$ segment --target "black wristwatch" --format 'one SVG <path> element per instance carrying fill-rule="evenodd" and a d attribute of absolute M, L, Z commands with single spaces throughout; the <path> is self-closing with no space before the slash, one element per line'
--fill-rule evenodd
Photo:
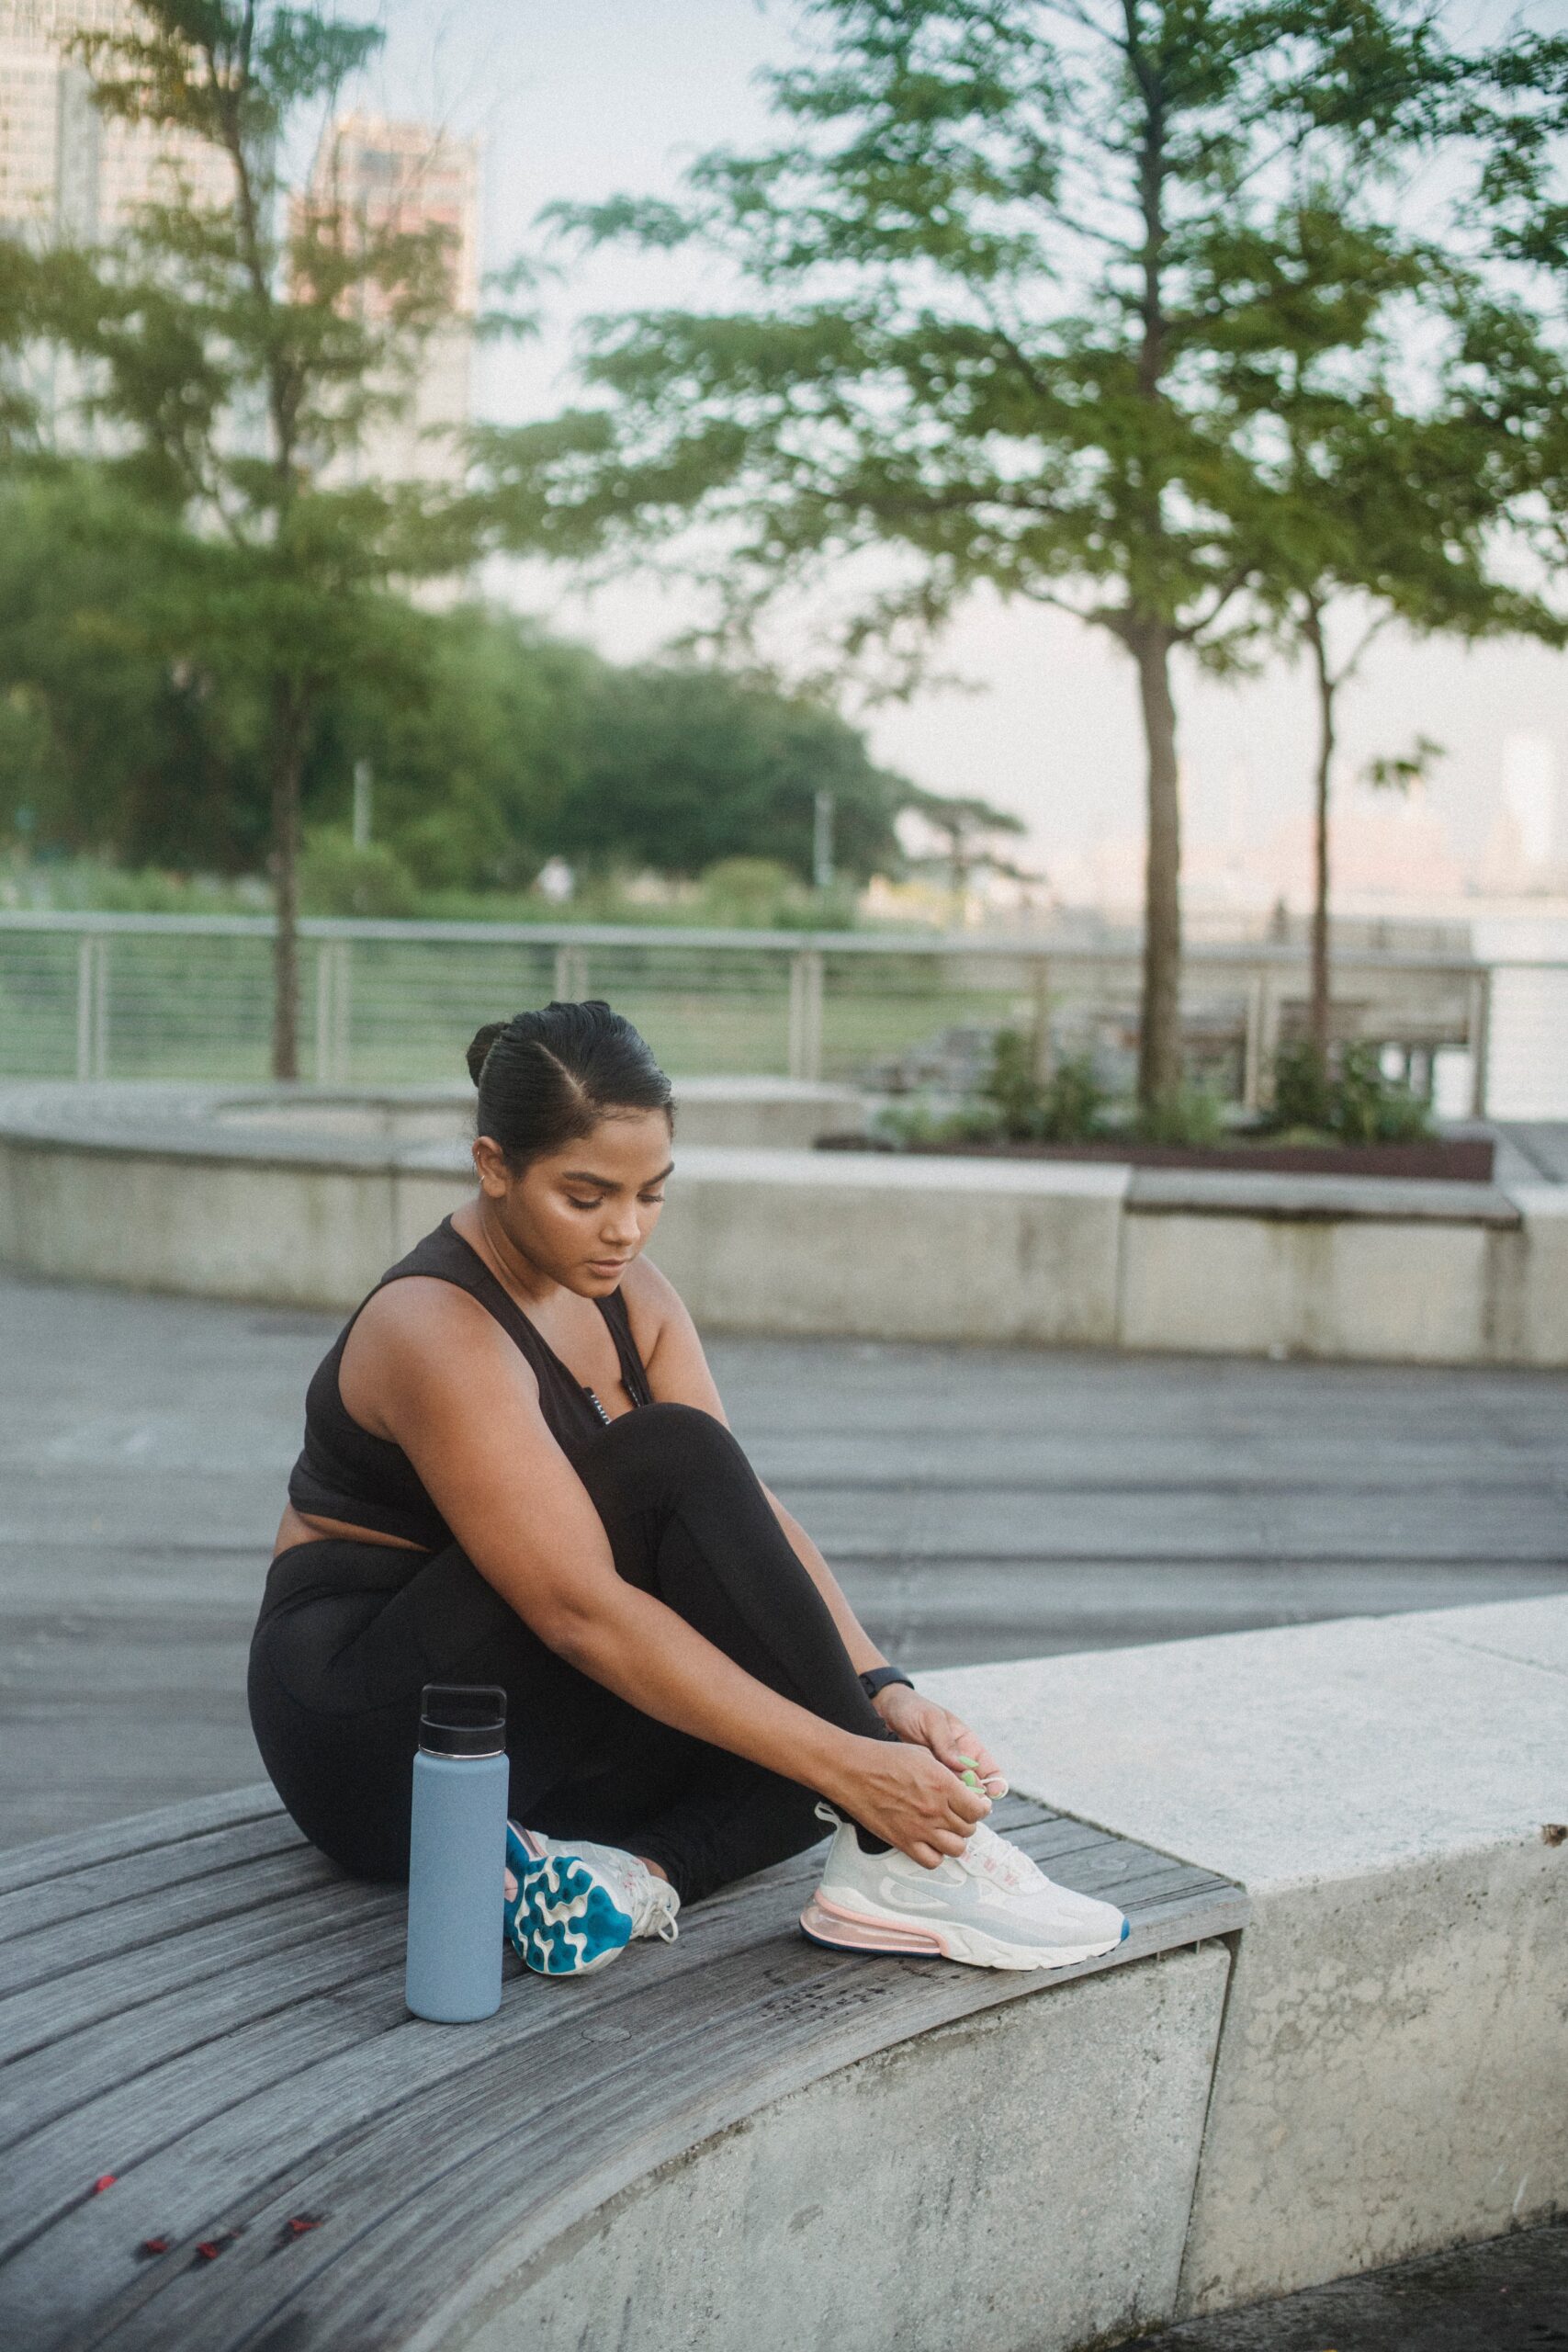
<path fill-rule="evenodd" d="M 885 1665 L 860 1674 L 859 1679 L 867 1699 L 874 1702 L 880 1691 L 892 1685 L 900 1684 L 914 1689 L 911 1679 L 900 1669 L 889 1665 Z"/>

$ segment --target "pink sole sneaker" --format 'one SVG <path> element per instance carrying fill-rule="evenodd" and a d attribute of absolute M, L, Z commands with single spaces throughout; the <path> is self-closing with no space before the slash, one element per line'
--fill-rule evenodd
<path fill-rule="evenodd" d="M 866 1920 L 819 1894 L 814 1896 L 801 1916 L 800 1926 L 809 1939 L 829 1948 L 895 1956 L 944 1957 L 944 1947 L 934 1934 L 913 1928 L 904 1929 L 885 1922 Z"/>

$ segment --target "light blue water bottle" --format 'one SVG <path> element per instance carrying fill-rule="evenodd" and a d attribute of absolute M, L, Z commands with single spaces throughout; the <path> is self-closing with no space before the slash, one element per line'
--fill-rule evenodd
<path fill-rule="evenodd" d="M 423 1690 L 419 1749 L 413 1763 L 406 1979 L 406 2006 L 418 2017 L 439 2022 L 475 2022 L 496 2012 L 501 2002 L 508 1765 L 504 1747 L 506 1693 L 498 1686 L 431 1685 Z"/>

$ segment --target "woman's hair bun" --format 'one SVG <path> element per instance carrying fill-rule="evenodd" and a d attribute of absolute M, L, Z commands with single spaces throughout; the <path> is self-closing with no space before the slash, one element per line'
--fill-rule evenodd
<path fill-rule="evenodd" d="M 477 1089 L 479 1085 L 485 1061 L 492 1046 L 508 1025 L 505 1022 L 492 1022 L 482 1026 L 476 1034 L 467 1051 L 467 1064 L 471 1080 Z"/>
<path fill-rule="evenodd" d="M 531 1161 L 585 1136 L 604 1117 L 645 1109 L 662 1112 L 672 1123 L 671 1085 L 636 1028 L 601 999 L 574 1003 L 558 1001 L 479 1028 L 467 1052 L 468 1068 L 479 1091 L 477 1133 L 498 1142 L 515 1173 Z"/>

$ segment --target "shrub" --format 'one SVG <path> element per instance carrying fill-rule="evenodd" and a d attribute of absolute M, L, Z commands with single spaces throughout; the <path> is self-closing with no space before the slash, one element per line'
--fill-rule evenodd
<path fill-rule="evenodd" d="M 1270 1132 L 1314 1131 L 1353 1145 L 1421 1140 L 1432 1132 L 1428 1105 L 1403 1081 L 1390 1081 L 1382 1073 L 1377 1046 L 1365 1042 L 1348 1045 L 1339 1055 L 1337 1068 L 1329 1070 L 1310 1043 L 1303 1042 L 1281 1047 L 1275 1060 L 1274 1106 L 1268 1124 Z"/>
<path fill-rule="evenodd" d="M 1034 1074 L 1032 1039 L 1021 1031 L 1004 1029 L 994 1039 L 991 1063 L 981 1091 L 985 1101 L 993 1106 L 1002 1133 L 1009 1140 L 1066 1143 L 1091 1140 L 1102 1131 L 1106 1098 L 1096 1077 L 1091 1058 L 1088 1055 L 1066 1059 L 1043 1085 Z"/>
<path fill-rule="evenodd" d="M 1217 1095 L 1201 1087 L 1185 1086 L 1137 1115 L 1136 1133 L 1141 1140 L 1151 1144 L 1199 1148 L 1213 1147 L 1224 1139 L 1225 1128 L 1223 1102 Z"/>
<path fill-rule="evenodd" d="M 1389 1081 L 1382 1071 L 1377 1048 L 1368 1043 L 1347 1046 L 1333 1088 L 1332 1123 L 1335 1132 L 1348 1143 L 1401 1142 L 1419 1140 L 1431 1132 L 1429 1107 L 1402 1081 Z"/>
<path fill-rule="evenodd" d="M 1278 1130 L 1304 1129 L 1328 1130 L 1332 1125 L 1332 1085 L 1322 1054 L 1308 1040 L 1281 1046 L 1275 1057 L 1273 1110 L 1268 1125 Z"/>
<path fill-rule="evenodd" d="M 304 912 L 321 917 L 355 917 L 388 920 L 412 916 L 418 909 L 419 892 L 413 877 L 397 854 L 382 842 L 358 847 L 345 830 L 324 827 L 308 835 L 301 862 L 300 892 Z"/>

